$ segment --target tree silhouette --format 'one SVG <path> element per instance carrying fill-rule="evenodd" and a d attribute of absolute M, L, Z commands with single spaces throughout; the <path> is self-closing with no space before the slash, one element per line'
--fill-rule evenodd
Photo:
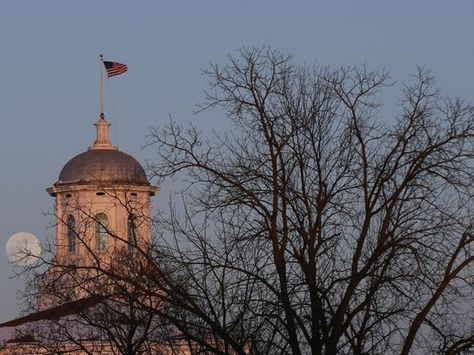
<path fill-rule="evenodd" d="M 157 150 L 157 159 L 148 165 L 153 176 L 164 184 L 172 178 L 186 182 L 180 200 L 171 200 L 168 213 L 157 216 L 156 237 L 151 248 L 134 245 L 106 263 L 90 251 L 97 262 L 85 272 L 59 267 L 65 275 L 81 275 L 80 283 L 90 295 L 96 294 L 100 284 L 118 293 L 110 299 L 127 299 L 121 305 L 133 305 L 125 314 L 142 314 L 141 323 L 156 319 L 154 330 L 165 329 L 166 336 L 156 337 L 156 342 L 175 337 L 192 353 L 243 354 L 396 354 L 445 352 L 455 354 L 474 345 L 471 331 L 473 286 L 472 279 L 473 263 L 474 109 L 459 99 L 443 98 L 428 71 L 418 67 L 410 84 L 404 85 L 396 116 L 384 121 L 379 99 L 381 90 L 394 84 L 387 72 L 371 72 L 365 67 L 321 68 L 295 65 L 289 56 L 267 47 L 253 49 L 243 48 L 223 66 L 211 65 L 205 72 L 211 83 L 198 112 L 217 109 L 231 121 L 232 131 L 212 137 L 202 135 L 195 126 L 184 127 L 174 121 L 151 132 L 148 148 Z M 119 343 L 119 332 L 106 325 L 122 324 L 109 315 L 118 309 L 112 301 L 110 311 L 82 321 L 95 329 L 107 328 L 105 339 Z M 152 341 L 150 334 L 141 332 L 140 340 Z M 131 255 L 139 256 L 139 263 L 127 263 Z M 127 242 L 126 238 L 108 231 L 109 236 Z"/>
<path fill-rule="evenodd" d="M 210 78 L 210 87 L 199 110 L 222 109 L 233 126 L 231 132 L 206 139 L 194 126 L 184 128 L 172 120 L 166 128 L 154 130 L 150 144 L 158 149 L 159 158 L 150 168 L 162 182 L 171 177 L 184 177 L 188 184 L 183 193 L 184 212 L 173 211 L 160 225 L 165 238 L 174 237 L 173 254 L 182 268 L 189 287 L 201 303 L 200 312 L 190 312 L 205 324 L 206 332 L 218 333 L 226 345 L 239 352 L 248 343 L 256 353 L 327 354 L 343 353 L 372 354 L 447 351 L 451 348 L 472 346 L 473 339 L 469 330 L 471 318 L 473 246 L 473 108 L 458 99 L 442 98 L 429 71 L 418 68 L 412 77 L 413 83 L 403 86 L 397 114 L 388 122 L 381 121 L 379 95 L 382 89 L 393 84 L 388 73 L 369 71 L 366 67 L 318 68 L 294 65 L 290 57 L 269 48 L 248 49 L 244 48 L 224 66 L 212 65 L 204 72 Z"/>

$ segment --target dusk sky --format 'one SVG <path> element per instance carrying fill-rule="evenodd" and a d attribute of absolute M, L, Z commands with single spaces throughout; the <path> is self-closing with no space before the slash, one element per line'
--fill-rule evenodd
<path fill-rule="evenodd" d="M 387 69 L 398 84 L 384 93 L 390 109 L 396 107 L 400 85 L 418 65 L 431 69 L 444 93 L 474 103 L 474 1 L 427 0 L 423 1 L 259 1 L 82 1 L 11 1 L 0 3 L 0 241 L 0 323 L 17 316 L 20 309 L 15 292 L 23 287 L 23 279 L 11 279 L 14 271 L 6 256 L 5 245 L 10 235 L 22 231 L 33 233 L 43 241 L 54 234 L 48 214 L 53 208 L 53 200 L 44 190 L 56 182 L 60 169 L 73 156 L 86 150 L 93 142 L 95 133 L 93 125 L 99 115 L 99 54 L 103 53 L 105 59 L 127 63 L 129 72 L 110 79 L 111 93 L 106 94 L 106 116 L 112 124 L 112 143 L 142 162 L 154 159 L 154 151 L 143 149 L 150 127 L 166 124 L 169 114 L 182 123 L 191 121 L 203 130 L 226 129 L 226 118 L 218 112 L 206 112 L 194 116 L 193 109 L 202 100 L 207 81 L 200 71 L 211 63 L 226 63 L 226 55 L 242 47 L 268 45 L 292 55 L 296 63 L 338 67 L 342 65 L 366 65 L 371 69 Z M 156 207 L 165 208 L 168 195 L 173 192 L 173 183 L 161 185 L 162 195 L 155 197 Z M 382 110 L 386 122 L 393 120 L 394 111 Z"/>

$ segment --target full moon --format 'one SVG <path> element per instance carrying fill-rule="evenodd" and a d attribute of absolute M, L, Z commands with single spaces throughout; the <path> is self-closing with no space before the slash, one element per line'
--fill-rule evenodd
<path fill-rule="evenodd" d="M 8 240 L 6 244 L 6 252 L 11 262 L 21 266 L 28 266 L 34 264 L 41 252 L 41 247 L 38 238 L 34 235 L 30 233 L 26 232 L 18 232 L 11 236 Z"/>

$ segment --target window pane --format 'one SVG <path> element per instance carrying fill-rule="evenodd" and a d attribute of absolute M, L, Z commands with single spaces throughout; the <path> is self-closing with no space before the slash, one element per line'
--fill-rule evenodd
<path fill-rule="evenodd" d="M 132 251 L 135 249 L 136 245 L 136 234 L 135 217 L 132 215 L 130 215 L 128 219 L 128 248 L 131 252 Z"/>
<path fill-rule="evenodd" d="M 73 253 L 75 252 L 76 248 L 76 243 L 75 224 L 75 220 L 73 216 L 69 215 L 67 219 L 67 248 L 68 252 Z"/>
<path fill-rule="evenodd" d="M 96 222 L 96 249 L 99 250 L 107 250 L 108 238 L 107 228 L 108 224 L 108 219 L 106 215 L 102 213 L 99 214 L 95 216 Z"/>

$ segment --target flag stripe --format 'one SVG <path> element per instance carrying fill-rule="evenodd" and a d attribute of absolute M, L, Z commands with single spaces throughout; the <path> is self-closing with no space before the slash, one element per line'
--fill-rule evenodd
<path fill-rule="evenodd" d="M 113 77 L 111 76 L 119 75 L 124 73 L 128 71 L 127 65 L 120 63 L 107 61 L 103 61 L 104 65 L 106 69 L 108 77 Z"/>

